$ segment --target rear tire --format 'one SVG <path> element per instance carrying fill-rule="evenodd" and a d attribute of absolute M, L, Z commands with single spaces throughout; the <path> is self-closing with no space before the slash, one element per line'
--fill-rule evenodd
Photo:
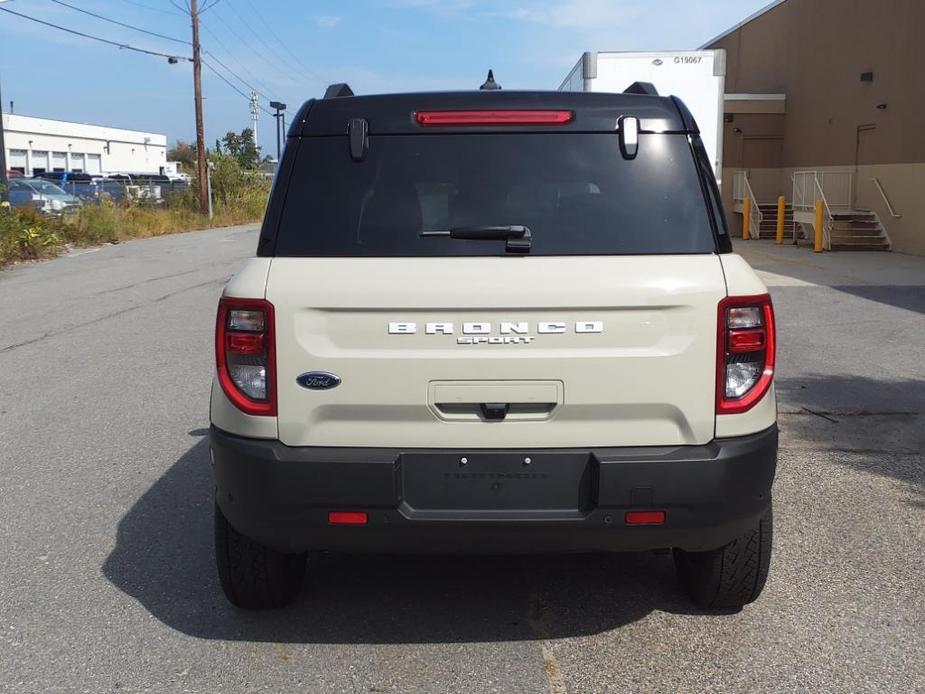
<path fill-rule="evenodd" d="M 674 560 L 680 583 L 698 606 L 709 608 L 738 609 L 759 598 L 767 579 L 770 563 L 774 519 L 770 503 L 766 512 L 753 527 L 726 545 L 714 550 L 702 552 L 690 552 L 678 549 L 674 549 Z"/>
<path fill-rule="evenodd" d="M 241 534 L 232 527 L 216 502 L 214 516 L 215 549 L 217 568 L 222 588 L 228 600 L 237 607 L 248 609 L 262 609 L 283 607 L 292 601 L 300 591 L 306 564 L 306 554 L 285 554 L 267 547 Z"/>

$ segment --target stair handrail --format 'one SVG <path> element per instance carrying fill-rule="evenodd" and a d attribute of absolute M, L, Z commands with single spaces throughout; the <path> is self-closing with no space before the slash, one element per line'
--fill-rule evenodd
<path fill-rule="evenodd" d="M 878 177 L 873 177 L 872 180 L 880 194 L 891 216 L 895 219 L 899 219 L 903 216 L 896 211 L 888 197 Z"/>
<path fill-rule="evenodd" d="M 815 186 L 818 182 L 818 176 L 816 171 L 794 171 L 790 178 L 792 182 L 792 205 L 795 210 L 812 210 L 816 200 L 807 200 L 807 188 L 811 188 L 815 193 Z M 811 177 L 813 185 L 807 185 Z"/>
<path fill-rule="evenodd" d="M 763 219 L 763 214 L 760 209 L 758 202 L 751 187 L 747 176 L 745 172 L 741 172 L 744 184 L 746 196 L 751 200 L 749 220 L 750 224 L 750 231 L 749 238 L 752 238 L 752 231 L 753 229 L 755 238 L 760 238 L 760 226 Z"/>
<path fill-rule="evenodd" d="M 826 250 L 831 250 L 831 232 L 834 226 L 834 218 L 827 198 L 822 186 L 818 175 L 814 172 L 814 177 L 815 189 L 819 197 L 817 198 L 823 202 L 824 210 L 823 233 L 823 248 Z"/>

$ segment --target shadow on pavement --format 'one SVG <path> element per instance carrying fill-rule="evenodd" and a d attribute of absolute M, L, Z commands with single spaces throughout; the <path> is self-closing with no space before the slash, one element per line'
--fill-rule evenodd
<path fill-rule="evenodd" d="M 172 628 L 198 638 L 299 643 L 439 643 L 525 640 L 597 634 L 639 620 L 653 610 L 699 614 L 679 591 L 670 556 L 650 554 L 466 557 L 426 557 L 321 555 L 310 559 L 306 583 L 297 602 L 285 610 L 251 613 L 233 609 L 222 596 L 214 568 L 212 536 L 212 481 L 206 437 L 201 439 L 166 472 L 131 508 L 119 523 L 115 547 L 102 567 L 104 575 L 122 591 L 138 600 L 153 616 Z M 198 429 L 190 434 L 203 437 L 206 432 Z"/>
<path fill-rule="evenodd" d="M 806 447 L 839 452 L 835 460 L 842 465 L 871 474 L 893 478 L 908 485 L 911 504 L 925 508 L 925 379 L 889 381 L 858 376 L 810 375 L 778 380 L 777 389 L 782 404 L 781 431 L 781 447 Z"/>
<path fill-rule="evenodd" d="M 833 285 L 833 289 L 868 300 L 920 313 L 925 314 L 925 285 L 916 286 L 910 285 L 883 286 L 879 285 Z"/>
<path fill-rule="evenodd" d="M 859 414 L 906 413 L 925 415 L 925 379 L 909 378 L 898 380 L 886 380 L 848 374 L 820 374 L 808 373 L 793 377 L 776 376 L 775 383 L 779 400 L 789 405 L 809 408 L 816 411 Z"/>

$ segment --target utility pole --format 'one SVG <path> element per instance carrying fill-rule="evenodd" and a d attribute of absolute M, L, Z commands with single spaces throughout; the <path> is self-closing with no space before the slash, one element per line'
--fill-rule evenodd
<path fill-rule="evenodd" d="M 277 165 L 279 164 L 281 153 L 281 129 L 285 129 L 281 125 L 281 119 L 285 120 L 285 114 L 283 113 L 287 107 L 286 104 L 278 101 L 270 101 L 270 107 L 275 109 L 274 117 L 276 120 L 276 133 L 277 155 Z"/>
<path fill-rule="evenodd" d="M 8 201 L 8 182 L 5 143 L 2 115 L 2 95 L 0 95 L 0 201 Z"/>
<path fill-rule="evenodd" d="M 199 184 L 199 200 L 201 213 L 207 214 L 209 210 L 209 203 L 207 187 L 208 172 L 204 130 L 202 96 L 201 73 L 202 69 L 199 30 L 199 15 L 198 0 L 189 0 L 192 29 L 194 86 L 197 148 L 197 169 Z"/>
<path fill-rule="evenodd" d="M 257 147 L 257 135 L 259 112 L 259 102 L 257 92 L 252 90 L 250 93 L 250 110 L 252 126 L 252 135 L 255 148 Z"/>

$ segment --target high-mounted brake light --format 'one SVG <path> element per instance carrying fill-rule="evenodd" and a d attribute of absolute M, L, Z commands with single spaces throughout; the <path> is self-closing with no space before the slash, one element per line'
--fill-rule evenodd
<path fill-rule="evenodd" d="M 421 111 L 414 113 L 414 119 L 419 125 L 427 127 L 444 126 L 472 126 L 495 125 L 520 126 L 525 125 L 563 125 L 572 121 L 574 117 L 573 111 L 563 110 L 472 110 L 468 111 Z"/>
<path fill-rule="evenodd" d="M 728 297 L 720 301 L 718 308 L 716 414 L 734 414 L 748 411 L 764 397 L 770 388 L 773 380 L 776 347 L 774 314 L 770 296 L 766 294 L 753 296 Z"/>
<path fill-rule="evenodd" d="M 277 412 L 275 366 L 274 317 L 273 305 L 265 300 L 222 297 L 219 302 L 215 340 L 217 376 L 223 392 L 238 409 L 250 415 L 275 416 Z"/>

